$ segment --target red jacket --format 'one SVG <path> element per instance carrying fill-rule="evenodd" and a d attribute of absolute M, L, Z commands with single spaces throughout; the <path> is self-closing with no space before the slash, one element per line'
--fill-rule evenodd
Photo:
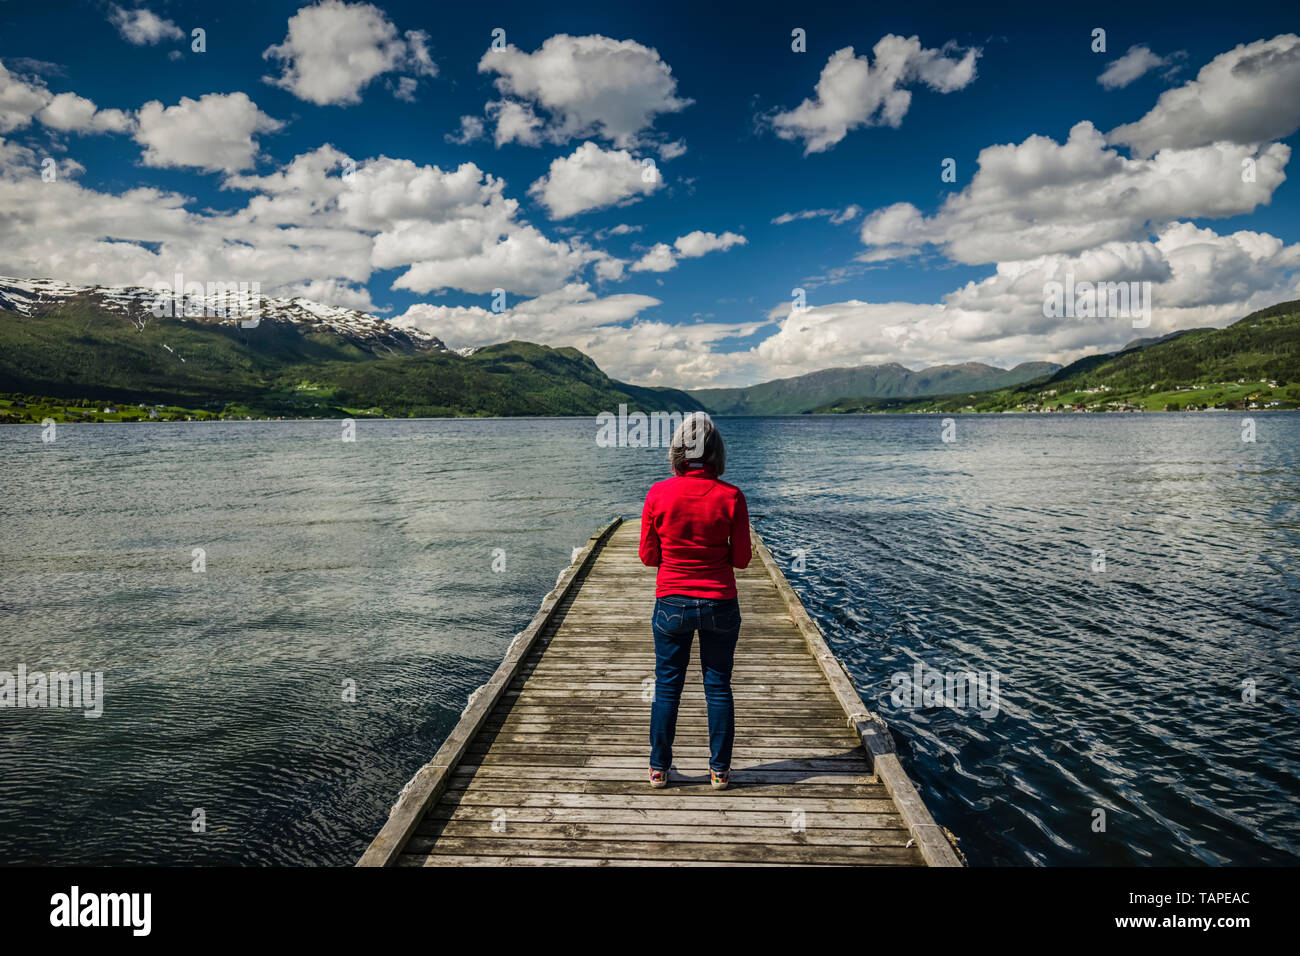
<path fill-rule="evenodd" d="M 751 558 L 749 519 L 746 500 L 739 488 L 718 479 L 711 468 L 699 467 L 651 486 L 643 508 L 639 557 L 646 566 L 658 566 L 656 598 L 672 594 L 725 600 L 737 596 L 733 568 L 746 568 Z"/>

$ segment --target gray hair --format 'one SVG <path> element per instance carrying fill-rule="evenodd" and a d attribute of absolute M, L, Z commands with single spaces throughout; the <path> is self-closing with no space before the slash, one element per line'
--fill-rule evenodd
<path fill-rule="evenodd" d="M 672 437 L 669 452 L 669 460 L 672 471 L 675 475 L 685 474 L 692 463 L 698 462 L 711 467 L 719 477 L 725 472 L 726 454 L 723 438 L 707 413 L 701 411 L 686 415 Z"/>

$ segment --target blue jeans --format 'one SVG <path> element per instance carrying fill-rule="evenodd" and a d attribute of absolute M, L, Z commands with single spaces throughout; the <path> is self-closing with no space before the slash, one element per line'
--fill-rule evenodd
<path fill-rule="evenodd" d="M 656 658 L 656 682 L 650 722 L 651 768 L 666 771 L 672 764 L 672 749 L 681 694 L 685 682 L 694 632 L 700 633 L 700 658 L 707 709 L 710 747 L 710 769 L 724 772 L 730 765 L 735 735 L 733 698 L 730 683 L 741 620 L 738 601 L 734 598 L 722 600 L 673 595 L 656 599 L 653 618 Z"/>

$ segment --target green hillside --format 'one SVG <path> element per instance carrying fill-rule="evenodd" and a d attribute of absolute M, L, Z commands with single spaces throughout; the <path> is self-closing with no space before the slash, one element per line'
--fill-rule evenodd
<path fill-rule="evenodd" d="M 1008 370 L 978 363 L 938 366 L 914 372 L 896 363 L 883 365 L 834 368 L 745 387 L 699 389 L 688 392 L 712 413 L 728 415 L 796 414 L 808 411 L 846 395 L 880 398 L 900 398 L 951 393 L 960 390 L 980 391 L 1016 385 L 1051 374 L 1060 367 L 1050 363 L 1025 363 Z"/>
<path fill-rule="evenodd" d="M 394 410 L 417 417 L 484 415 L 578 415 L 617 410 L 619 404 L 646 411 L 691 411 L 702 407 L 679 390 L 637 387 L 616 382 L 607 377 L 589 357 L 574 348 L 555 349 L 526 342 L 507 342 L 482 349 L 467 357 L 446 351 L 366 363 L 333 363 L 313 370 L 313 375 L 334 385 L 336 400 L 348 406 L 378 405 L 391 415 Z"/>
<path fill-rule="evenodd" d="M 1217 408 L 1294 408 L 1300 406 L 1300 303 L 1298 299 L 1253 313 L 1222 329 L 1199 329 L 1133 344 L 1119 352 L 1086 357 L 1061 369 L 1047 379 L 1010 388 L 960 393 L 921 399 L 881 399 L 870 396 L 836 400 L 818 408 L 817 412 L 929 411 L 1040 411 L 1044 410 L 1151 411 Z"/>
<path fill-rule="evenodd" d="M 496 345 L 467 356 L 435 349 L 394 354 L 387 348 L 370 348 L 328 330 L 306 331 L 293 323 L 266 319 L 255 331 L 233 325 L 175 319 L 150 320 L 142 326 L 124 316 L 108 314 L 84 303 L 72 303 L 33 318 L 0 309 L 0 422 L 55 420 L 118 420 L 152 415 L 169 419 L 221 417 L 338 417 L 367 414 L 394 417 L 529 415 L 584 415 L 617 410 L 619 404 L 646 411 L 689 411 L 703 407 L 680 390 L 635 387 L 612 380 L 581 352 L 517 342 Z"/>
<path fill-rule="evenodd" d="M 289 368 L 319 364 L 373 361 L 376 357 L 331 332 L 305 334 L 291 323 L 266 320 L 254 331 L 232 325 L 152 318 L 140 325 L 125 316 L 105 313 L 88 303 L 72 303 L 35 317 L 0 310 L 0 391 L 33 393 L 61 397 L 88 395 L 120 401 L 135 400 L 199 404 L 237 399 L 273 386 Z"/>

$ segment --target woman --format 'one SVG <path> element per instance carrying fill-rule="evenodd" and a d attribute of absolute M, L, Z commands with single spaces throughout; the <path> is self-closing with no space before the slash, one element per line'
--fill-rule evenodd
<path fill-rule="evenodd" d="M 700 633 L 700 657 L 708 716 L 711 786 L 716 790 L 727 789 L 734 738 L 734 708 L 730 680 L 741 621 L 733 568 L 746 568 L 751 558 L 749 519 L 745 497 L 738 488 L 719 479 L 726 467 L 724 440 L 707 414 L 700 412 L 686 416 L 672 438 L 668 457 L 674 477 L 654 484 L 647 494 L 643 510 L 639 555 L 645 566 L 658 566 L 653 626 L 656 655 L 656 686 L 651 712 L 649 777 L 651 788 L 664 788 L 671 763 L 678 708 L 695 631 Z"/>

